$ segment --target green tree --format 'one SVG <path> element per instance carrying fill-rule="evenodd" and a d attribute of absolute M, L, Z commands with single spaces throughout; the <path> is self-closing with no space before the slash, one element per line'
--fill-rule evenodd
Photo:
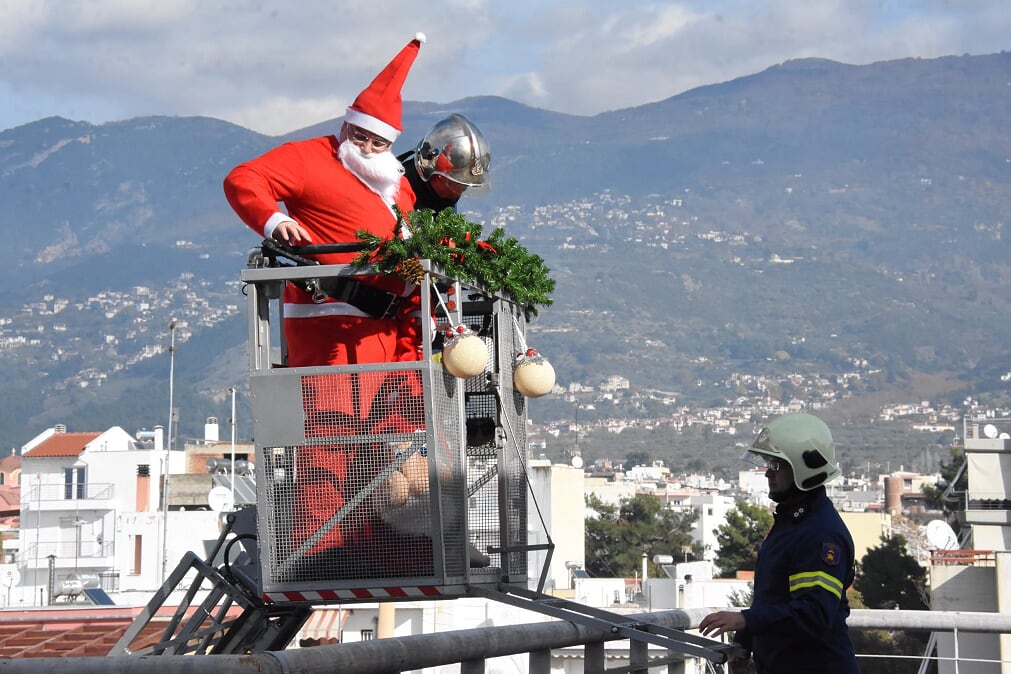
<path fill-rule="evenodd" d="M 691 526 L 698 516 L 694 510 L 678 511 L 668 508 L 657 497 L 646 494 L 639 494 L 629 498 L 623 498 L 618 505 L 606 504 L 593 494 L 586 497 L 587 508 L 596 514 L 586 519 L 585 555 L 587 571 L 593 576 L 629 577 L 641 568 L 643 554 L 647 555 L 649 573 L 655 576 L 659 571 L 652 562 L 654 554 L 680 556 L 684 548 L 691 545 Z"/>
<path fill-rule="evenodd" d="M 729 605 L 733 607 L 746 608 L 750 607 L 753 601 L 754 595 L 754 583 L 748 583 L 748 590 L 735 590 L 731 592 L 728 598 Z"/>
<path fill-rule="evenodd" d="M 880 545 L 869 550 L 858 565 L 854 587 L 847 593 L 853 608 L 925 610 L 929 608 L 925 588 L 925 571 L 907 551 L 905 539 L 899 534 L 888 537 L 882 536 Z M 927 633 L 914 631 L 852 630 L 851 635 L 856 653 L 891 655 L 922 655 L 929 637 Z M 860 663 L 862 674 L 913 674 L 919 670 L 919 659 L 865 658 Z"/>
<path fill-rule="evenodd" d="M 754 570 L 759 548 L 773 522 L 772 512 L 767 508 L 741 501 L 736 507 L 727 513 L 726 522 L 716 528 L 716 539 L 719 547 L 715 561 L 720 577 L 735 577 L 737 570 Z"/>
<path fill-rule="evenodd" d="M 907 542 L 903 536 L 896 534 L 889 537 L 882 535 L 880 545 L 870 549 L 860 562 L 854 586 L 861 594 L 867 606 L 873 609 L 929 610 L 926 589 L 926 571 L 906 550 Z"/>
<path fill-rule="evenodd" d="M 926 485 L 922 488 L 930 506 L 941 509 L 947 515 L 958 509 L 961 502 L 960 498 L 954 497 L 944 498 L 944 492 L 950 487 L 957 492 L 967 490 L 967 474 L 963 469 L 965 462 L 964 450 L 960 447 L 952 446 L 950 450 L 950 461 L 941 461 L 940 466 L 941 479 L 934 486 Z M 945 518 L 950 520 L 955 518 Z"/>
<path fill-rule="evenodd" d="M 628 469 L 638 466 L 649 466 L 652 462 L 652 457 L 648 451 L 632 451 L 627 454 L 624 464 L 625 468 Z"/>

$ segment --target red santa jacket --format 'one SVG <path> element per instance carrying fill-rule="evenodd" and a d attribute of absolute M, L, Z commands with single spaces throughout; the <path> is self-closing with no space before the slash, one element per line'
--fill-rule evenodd
<path fill-rule="evenodd" d="M 356 242 L 359 229 L 384 237 L 392 236 L 396 223 L 395 214 L 380 197 L 343 166 L 337 155 L 339 142 L 335 135 L 284 144 L 234 168 L 224 180 L 224 189 L 227 200 L 245 224 L 262 237 L 266 223 L 278 212 L 279 202 L 283 202 L 288 215 L 308 231 L 314 244 Z M 342 302 L 314 303 L 308 293 L 289 284 L 285 290 L 286 315 L 296 319 L 327 315 L 367 316 L 363 312 Z M 402 280 L 391 276 L 371 275 L 359 277 L 365 283 L 399 295 L 408 295 L 411 290 Z M 412 211 L 415 198 L 407 178 L 402 178 L 396 203 L 401 212 Z M 317 255 L 316 259 L 325 264 L 349 263 L 355 253 Z M 417 319 L 418 307 L 409 301 L 397 315 L 402 319 Z"/>

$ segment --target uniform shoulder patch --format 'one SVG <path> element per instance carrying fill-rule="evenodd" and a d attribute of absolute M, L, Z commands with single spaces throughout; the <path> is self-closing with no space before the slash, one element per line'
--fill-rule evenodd
<path fill-rule="evenodd" d="M 841 556 L 841 550 L 839 546 L 832 543 L 823 543 L 822 546 L 821 558 L 824 563 L 829 566 L 837 566 L 840 564 Z"/>

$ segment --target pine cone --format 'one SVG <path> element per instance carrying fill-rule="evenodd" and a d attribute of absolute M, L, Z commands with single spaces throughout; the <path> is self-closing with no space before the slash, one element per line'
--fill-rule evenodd
<path fill-rule="evenodd" d="M 401 278 L 410 283 L 416 284 L 421 284 L 424 279 L 424 270 L 420 262 L 417 258 L 411 258 L 401 262 L 395 269 L 395 273 Z"/>

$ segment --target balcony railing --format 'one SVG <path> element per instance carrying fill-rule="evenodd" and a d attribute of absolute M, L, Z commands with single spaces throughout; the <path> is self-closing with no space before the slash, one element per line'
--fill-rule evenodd
<path fill-rule="evenodd" d="M 377 672 L 400 672 L 458 664 L 461 674 L 483 673 L 488 659 L 526 654 L 530 674 L 546 674 L 552 670 L 552 651 L 582 647 L 585 672 L 598 673 L 608 671 L 647 672 L 650 667 L 667 667 L 670 672 L 685 671 L 688 662 L 684 655 L 632 641 L 626 650 L 628 666 L 605 668 L 606 642 L 620 640 L 615 635 L 558 620 L 538 623 L 473 629 L 339 644 L 248 655 L 208 655 L 149 657 L 30 658 L 5 660 L 0 668 L 6 674 L 126 674 L 150 672 L 161 674 L 291 674 L 339 671 L 343 674 L 371 674 Z M 951 663 L 987 661 L 974 652 L 959 653 L 958 637 L 964 633 L 1011 634 L 1011 615 L 993 613 L 887 610 L 855 610 L 848 620 L 851 630 L 903 630 L 951 634 L 955 636 L 953 655 L 928 654 L 930 659 Z M 693 630 L 712 609 L 688 609 L 627 616 L 630 623 L 647 622 Z M 858 658 L 900 658 L 904 656 L 858 654 Z M 706 660 L 698 663 L 697 671 L 712 671 Z"/>
<path fill-rule="evenodd" d="M 108 566 L 115 553 L 114 542 L 109 541 L 85 540 L 79 542 L 73 541 L 55 541 L 34 543 L 17 555 L 17 564 L 37 568 L 45 568 L 48 564 L 48 557 L 52 554 L 55 558 L 54 565 L 61 568 L 69 566 L 93 567 L 98 566 Z"/>
<path fill-rule="evenodd" d="M 934 550 L 931 554 L 930 562 L 932 566 L 971 566 L 992 567 L 996 566 L 996 555 L 994 551 L 957 549 L 953 550 Z"/>
<path fill-rule="evenodd" d="M 70 483 L 34 485 L 27 492 L 22 494 L 22 505 L 30 508 L 38 504 L 57 502 L 78 501 L 111 500 L 114 495 L 114 483 L 107 483 L 88 482 L 77 484 Z"/>

